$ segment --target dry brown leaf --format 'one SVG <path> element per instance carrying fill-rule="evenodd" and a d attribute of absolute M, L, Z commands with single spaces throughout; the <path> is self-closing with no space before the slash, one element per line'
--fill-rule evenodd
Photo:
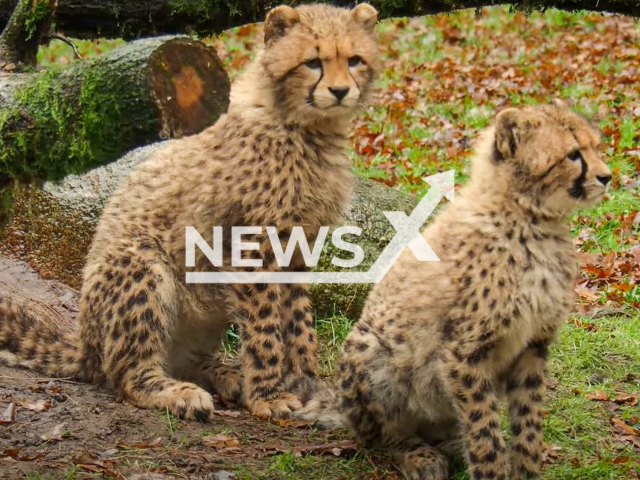
<path fill-rule="evenodd" d="M 615 430 L 619 433 L 626 435 L 632 436 L 636 436 L 640 438 L 640 430 L 627 424 L 623 419 L 618 417 L 614 417 L 611 421 L 612 421 Z"/>
<path fill-rule="evenodd" d="M 638 395 L 634 394 L 630 394 L 622 392 L 618 392 L 616 396 L 613 401 L 618 404 L 624 404 L 632 406 L 636 406 L 638 403 Z"/>
<path fill-rule="evenodd" d="M 310 426 L 311 424 L 307 422 L 302 421 L 293 419 L 277 419 L 273 420 L 273 422 L 282 427 L 286 427 L 305 428 Z"/>
<path fill-rule="evenodd" d="M 558 452 L 563 448 L 556 445 L 550 445 L 545 443 L 543 445 L 542 460 L 542 464 L 553 463 L 560 458 L 560 454 Z"/>
<path fill-rule="evenodd" d="M 113 478 L 119 478 L 118 474 L 111 469 L 115 466 L 114 461 L 102 461 L 92 452 L 86 450 L 71 459 L 78 469 L 95 473 L 99 473 L 105 476 Z"/>
<path fill-rule="evenodd" d="M 135 442 L 131 443 L 119 442 L 121 441 L 116 442 L 116 447 L 120 449 L 129 450 L 134 450 L 151 449 L 156 448 L 160 446 L 162 442 L 162 438 L 158 437 L 152 441 L 146 442 Z"/>
<path fill-rule="evenodd" d="M 610 396 L 605 392 L 601 390 L 597 390 L 596 389 L 595 394 L 587 394 L 586 393 L 585 398 L 595 401 L 606 402 L 610 400 Z"/>
<path fill-rule="evenodd" d="M 12 458 L 17 459 L 20 452 L 21 452 L 22 448 L 23 447 L 16 447 L 18 448 L 6 449 L 3 452 L 3 456 Z"/>
<path fill-rule="evenodd" d="M 66 423 L 60 423 L 54 427 L 51 431 L 45 434 L 41 435 L 40 439 L 47 441 L 60 441 L 64 438 L 69 437 L 69 433 L 64 430 Z"/>
<path fill-rule="evenodd" d="M 240 446 L 240 442 L 236 438 L 232 437 L 222 434 L 206 435 L 201 439 L 204 445 L 209 447 L 221 449 L 220 448 L 236 447 Z"/>

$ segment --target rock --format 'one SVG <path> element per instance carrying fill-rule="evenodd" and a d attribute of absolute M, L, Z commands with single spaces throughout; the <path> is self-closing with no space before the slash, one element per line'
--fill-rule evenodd
<path fill-rule="evenodd" d="M 152 153 L 166 143 L 159 142 L 132 151 L 115 162 L 80 175 L 70 175 L 59 183 L 45 183 L 42 189 L 23 187 L 17 192 L 15 216 L 6 232 L 0 251 L 12 257 L 25 261 L 38 270 L 43 277 L 59 280 L 75 288 L 79 288 L 84 259 L 101 212 L 106 202 L 134 166 L 148 158 Z M 340 224 L 357 226 L 362 229 L 361 237 L 344 238 L 363 247 L 365 258 L 358 270 L 367 271 L 378 255 L 394 235 L 395 231 L 382 212 L 387 211 L 402 211 L 409 215 L 417 203 L 418 199 L 370 180 L 358 178 L 351 207 Z M 344 315 L 354 319 L 359 315 L 371 285 L 367 284 L 320 284 L 312 286 L 314 306 L 318 316 Z M 316 271 L 336 271 L 341 270 L 330 263 L 332 258 L 338 251 L 340 257 L 346 254 L 340 251 L 327 240 Z"/>

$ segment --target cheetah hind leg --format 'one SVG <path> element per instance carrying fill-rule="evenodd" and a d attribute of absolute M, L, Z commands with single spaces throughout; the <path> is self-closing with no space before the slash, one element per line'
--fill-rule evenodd
<path fill-rule="evenodd" d="M 398 468 L 407 480 L 447 480 L 448 476 L 448 460 L 446 456 L 435 447 L 422 443 L 416 443 L 394 453 L 394 460 Z"/>
<path fill-rule="evenodd" d="M 213 355 L 203 358 L 200 364 L 201 375 L 206 388 L 217 393 L 225 403 L 239 403 L 241 400 L 243 378 L 240 365 L 226 365 L 222 363 L 218 357 Z"/>

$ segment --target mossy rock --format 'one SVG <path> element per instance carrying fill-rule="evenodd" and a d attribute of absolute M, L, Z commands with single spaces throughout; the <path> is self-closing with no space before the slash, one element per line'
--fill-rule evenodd
<path fill-rule="evenodd" d="M 151 153 L 163 146 L 165 142 L 159 142 L 132 151 L 117 161 L 80 175 L 69 175 L 60 183 L 46 182 L 42 189 L 34 187 L 22 187 L 17 190 L 15 216 L 5 233 L 5 238 L 0 248 L 3 253 L 26 261 L 46 278 L 54 278 L 76 288 L 80 286 L 84 258 L 88 250 L 102 209 L 119 184 L 137 164 L 147 159 Z M 340 224 L 361 227 L 361 236 L 345 235 L 344 239 L 363 248 L 366 257 L 357 270 L 367 271 L 396 232 L 384 215 L 383 211 L 402 211 L 409 215 L 417 203 L 418 199 L 370 180 L 358 178 L 351 207 Z M 359 315 L 372 284 L 318 284 L 312 286 L 314 306 L 318 315 L 323 316 L 339 314 L 354 318 Z M 349 253 L 338 249 L 327 240 L 316 271 L 341 271 L 330 262 L 334 255 L 348 259 Z M 326 238 L 331 239 L 331 231 Z"/>

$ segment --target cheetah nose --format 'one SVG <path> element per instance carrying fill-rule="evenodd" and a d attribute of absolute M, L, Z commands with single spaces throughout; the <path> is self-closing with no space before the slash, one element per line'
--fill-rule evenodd
<path fill-rule="evenodd" d="M 349 91 L 349 87 L 328 87 L 329 91 L 336 97 L 339 102 L 343 100 L 348 93 Z"/>
<path fill-rule="evenodd" d="M 611 181 L 612 177 L 612 175 L 608 174 L 610 175 L 598 176 L 596 177 L 598 181 L 604 185 L 605 186 Z"/>

